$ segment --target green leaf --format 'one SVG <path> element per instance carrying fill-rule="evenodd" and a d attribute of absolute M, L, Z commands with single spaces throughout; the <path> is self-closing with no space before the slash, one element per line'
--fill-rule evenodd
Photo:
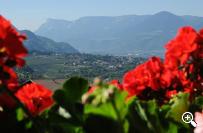
<path fill-rule="evenodd" d="M 190 103 L 189 102 L 189 94 L 185 93 L 180 93 L 177 95 L 172 99 L 171 98 L 170 104 L 171 106 L 169 111 L 167 112 L 166 117 L 169 118 L 170 118 L 177 122 L 183 123 L 182 120 L 182 114 L 187 111 L 188 111 Z"/>
<path fill-rule="evenodd" d="M 124 92 L 116 91 L 115 96 L 115 108 L 119 114 L 116 114 L 120 116 L 120 119 L 124 119 L 128 112 L 129 105 L 128 104 L 130 104 L 130 100 L 129 102 L 127 105 L 126 99 L 128 94 L 126 93 L 128 92 Z"/>
<path fill-rule="evenodd" d="M 125 133 L 129 133 L 129 129 L 130 125 L 129 121 L 126 119 L 123 124 L 124 132 Z"/>
<path fill-rule="evenodd" d="M 75 119 L 77 119 L 77 121 L 81 121 L 83 116 L 82 117 L 83 111 L 83 107 L 81 103 L 80 105 L 82 95 L 87 92 L 88 88 L 88 81 L 82 78 L 78 77 L 73 77 L 66 81 L 63 86 L 63 89 L 55 91 L 53 97 L 57 104 L 65 109 L 66 109 L 67 112 L 70 113 L 71 117 Z"/>
<path fill-rule="evenodd" d="M 113 86 L 104 84 L 92 94 L 91 93 L 92 99 L 91 97 L 92 102 L 90 102 L 87 104 L 85 104 L 84 112 L 87 116 L 92 115 L 96 115 L 107 119 L 111 119 L 119 123 L 120 128 L 121 126 L 122 131 L 127 133 L 129 128 L 129 124 L 127 120 L 126 122 L 126 115 L 128 114 L 129 106 L 130 106 L 132 102 L 130 98 L 128 102 L 126 100 L 127 96 L 127 93 L 123 91 L 119 91 L 118 89 Z"/>
<path fill-rule="evenodd" d="M 203 96 L 200 96 L 196 98 L 195 101 L 195 105 L 199 107 L 201 110 L 203 107 Z"/>
<path fill-rule="evenodd" d="M 160 120 L 159 112 L 159 108 L 155 100 L 151 100 L 146 102 L 144 100 L 143 102 L 142 100 L 141 105 L 144 111 L 144 114 L 147 115 L 142 117 L 146 117 L 145 120 L 147 120 L 147 124 L 151 131 L 155 132 L 164 133 L 163 125 L 162 124 Z"/>
<path fill-rule="evenodd" d="M 145 121 L 146 123 L 148 120 L 148 119 L 144 109 L 142 107 L 139 100 L 137 99 L 136 98 L 135 105 L 135 110 L 141 119 Z M 149 123 L 150 125 L 147 126 L 152 127 L 151 124 Z"/>
<path fill-rule="evenodd" d="M 127 93 L 125 92 L 118 91 L 115 87 L 113 95 L 108 99 L 104 102 L 98 102 L 98 104 L 93 104 L 95 103 L 90 104 L 86 104 L 85 107 L 85 114 L 90 114 L 101 115 L 116 120 L 123 121 L 128 112 L 128 106 L 129 106 L 126 101 Z M 102 99 L 105 95 L 103 96 L 102 94 L 99 94 L 95 96 L 93 101 L 100 101 L 96 99 Z M 104 89 L 104 91 L 108 91 L 108 89 Z M 105 92 L 103 93 L 105 94 Z"/>
<path fill-rule="evenodd" d="M 78 77 L 75 77 L 71 78 L 67 81 L 64 83 L 63 88 L 65 91 L 66 95 L 66 99 L 63 100 L 68 100 L 72 102 L 80 101 L 82 96 L 86 91 L 87 93 L 88 87 L 88 81 L 82 78 Z"/>
<path fill-rule="evenodd" d="M 24 118 L 24 110 L 21 108 L 17 108 L 16 111 L 16 117 L 18 121 L 22 121 Z"/>
<path fill-rule="evenodd" d="M 170 122 L 168 129 L 166 132 L 167 133 L 178 133 L 178 125 L 174 124 L 175 123 Z"/>
<path fill-rule="evenodd" d="M 87 114 L 92 114 L 99 115 L 109 118 L 116 120 L 117 118 L 116 112 L 115 111 L 112 105 L 112 103 L 108 102 L 109 103 L 104 103 L 97 106 L 95 106 L 91 104 L 86 104 L 85 106 L 84 113 Z"/>
<path fill-rule="evenodd" d="M 33 121 L 29 121 L 25 124 L 25 128 L 28 129 L 32 128 L 33 123 L 31 122 Z"/>
<path fill-rule="evenodd" d="M 145 113 L 143 109 L 140 104 L 140 102 L 137 98 L 137 97 L 132 98 L 134 99 L 133 103 L 130 105 L 129 110 L 127 116 L 127 118 L 129 122 L 129 129 L 128 133 L 147 133 L 151 132 L 151 131 L 148 126 L 147 123 L 147 118 Z"/>
<path fill-rule="evenodd" d="M 57 90 L 54 95 L 54 99 L 55 99 L 57 105 L 62 107 L 66 110 L 63 110 L 70 114 L 70 117 L 79 123 L 81 123 L 83 119 L 83 105 L 79 103 L 74 103 L 74 102 L 69 100 L 69 94 L 64 90 Z"/>
<path fill-rule="evenodd" d="M 69 105 L 73 102 L 69 101 L 69 96 L 65 90 L 58 90 L 56 91 L 55 92 L 53 96 L 54 100 L 60 105 L 63 107 L 71 106 Z"/>
<path fill-rule="evenodd" d="M 80 101 L 83 94 L 87 91 L 88 87 L 88 81 L 82 78 L 76 77 L 74 77 L 70 79 L 65 82 L 63 86 L 63 89 L 55 91 L 54 96 L 53 96 L 56 102 L 60 105 L 65 106 L 69 106 L 69 105 Z"/>

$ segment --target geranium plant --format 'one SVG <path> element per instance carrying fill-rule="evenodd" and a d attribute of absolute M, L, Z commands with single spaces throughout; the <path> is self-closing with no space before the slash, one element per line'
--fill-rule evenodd
<path fill-rule="evenodd" d="M 166 49 L 165 57 L 163 60 L 158 57 L 151 57 L 150 59 L 124 74 L 122 82 L 115 80 L 106 83 L 97 78 L 91 85 L 86 79 L 78 77 L 73 77 L 67 80 L 62 87 L 54 92 L 36 83 L 29 81 L 22 85 L 18 84 L 18 79 L 13 67 L 21 67 L 26 63 L 23 59 L 28 53 L 26 49 L 23 45 L 23 41 L 26 39 L 25 35 L 21 35 L 11 24 L 11 23 L 2 16 L 0 16 L 0 132 L 11 133 L 103 133 L 176 133 L 180 132 L 189 133 L 194 131 L 199 133 L 203 130 L 202 122 L 203 116 L 201 112 L 203 108 L 203 29 L 197 32 L 191 27 L 184 27 L 180 29 L 176 37 L 170 41 L 165 45 Z M 188 111 L 195 114 L 195 121 L 197 124 L 196 130 L 192 125 L 184 123 L 181 118 L 183 113 Z"/>

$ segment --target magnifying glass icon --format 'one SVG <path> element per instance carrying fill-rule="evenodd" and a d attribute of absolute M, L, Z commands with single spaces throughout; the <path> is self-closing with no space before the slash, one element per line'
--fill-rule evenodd
<path fill-rule="evenodd" d="M 193 120 L 193 116 L 191 112 L 187 112 L 183 113 L 182 117 L 182 121 L 185 123 L 189 123 L 193 126 L 196 127 L 197 125 L 198 124 L 194 121 Z"/>

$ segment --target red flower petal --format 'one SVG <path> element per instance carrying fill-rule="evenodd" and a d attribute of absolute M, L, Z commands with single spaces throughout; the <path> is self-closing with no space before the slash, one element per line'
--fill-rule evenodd
<path fill-rule="evenodd" d="M 47 108 L 51 106 L 54 102 L 52 98 L 52 91 L 40 85 L 33 82 L 31 83 L 26 84 L 15 93 L 16 97 L 26 106 L 33 116 L 34 116 L 45 110 Z"/>

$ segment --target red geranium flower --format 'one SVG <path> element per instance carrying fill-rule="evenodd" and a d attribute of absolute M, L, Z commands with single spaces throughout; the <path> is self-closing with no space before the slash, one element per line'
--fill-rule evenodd
<path fill-rule="evenodd" d="M 10 58 L 14 58 L 19 60 L 21 58 L 27 55 L 27 51 L 25 47 L 24 47 L 22 43 L 25 39 L 26 37 L 18 32 L 16 30 L 11 24 L 11 23 L 2 16 L 0 16 L 0 52 L 6 52 Z M 23 64 L 18 64 L 21 65 Z"/>
<path fill-rule="evenodd" d="M 161 88 L 166 88 L 170 87 L 173 82 L 174 85 L 174 81 L 176 78 L 176 73 L 178 72 L 174 71 L 171 71 L 171 70 L 164 67 L 161 73 L 160 80 Z"/>
<path fill-rule="evenodd" d="M 201 29 L 199 33 L 199 37 L 200 36 L 197 42 L 198 43 L 198 47 L 194 54 L 194 58 L 197 59 L 203 59 L 203 29 Z"/>
<path fill-rule="evenodd" d="M 173 63 L 170 61 L 173 61 L 174 62 L 176 67 L 177 67 L 186 63 L 186 62 L 189 58 L 191 54 L 192 53 L 198 49 L 197 41 L 199 37 L 195 30 L 191 27 L 184 27 L 180 29 L 178 35 L 166 45 L 166 49 L 167 49 L 165 57 L 166 59 L 166 64 L 170 64 Z M 168 63 L 168 61 L 171 62 L 171 63 Z"/>
<path fill-rule="evenodd" d="M 4 72 L 0 73 L 0 79 L 2 79 L 2 83 L 6 85 L 7 85 L 8 89 L 11 91 L 15 91 L 19 84 L 18 85 L 17 75 L 13 69 L 9 67 L 5 66 L 3 66 L 3 71 Z"/>
<path fill-rule="evenodd" d="M 22 58 L 27 55 L 27 51 L 23 45 L 23 41 L 25 40 L 25 36 L 21 35 L 12 25 L 11 23 L 2 16 L 0 14 L 0 85 L 3 85 L 10 90 L 14 91 L 17 88 L 18 84 L 17 78 L 16 74 L 12 68 L 13 67 L 17 65 L 18 66 L 23 66 L 25 62 Z"/>
<path fill-rule="evenodd" d="M 26 84 L 15 93 L 16 97 L 26 106 L 33 116 L 34 116 L 45 110 L 47 108 L 51 106 L 54 102 L 52 98 L 52 91 L 40 85 L 33 82 L 32 83 L 28 83 Z"/>
<path fill-rule="evenodd" d="M 153 90 L 159 90 L 157 89 L 161 88 L 161 82 L 160 80 L 161 74 L 163 70 L 163 65 L 160 59 L 161 58 L 156 57 L 152 57 L 146 62 L 145 63 L 138 66 L 135 69 L 128 72 L 124 75 L 123 82 L 123 86 L 125 90 L 129 92 L 129 95 L 139 95 L 144 89 L 148 87 L 152 89 Z"/>

